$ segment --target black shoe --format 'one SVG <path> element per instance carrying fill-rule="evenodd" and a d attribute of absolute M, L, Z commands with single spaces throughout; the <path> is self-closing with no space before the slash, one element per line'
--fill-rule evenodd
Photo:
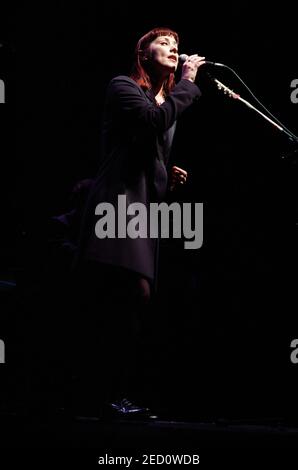
<path fill-rule="evenodd" d="M 139 406 L 124 398 L 124 399 L 114 401 L 108 404 L 106 412 L 104 416 L 108 418 L 133 419 L 153 420 L 159 417 L 148 408 Z"/>

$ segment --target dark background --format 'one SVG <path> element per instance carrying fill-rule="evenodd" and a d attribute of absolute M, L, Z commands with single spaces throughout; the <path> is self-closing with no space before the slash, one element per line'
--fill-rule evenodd
<path fill-rule="evenodd" d="M 154 366 L 150 372 L 150 393 L 158 403 L 170 402 L 172 408 L 186 415 L 267 418 L 291 417 L 294 413 L 297 366 L 290 363 L 290 341 L 297 337 L 297 304 L 296 300 L 297 268 L 297 165 L 294 157 L 280 158 L 293 150 L 287 138 L 252 111 L 218 91 L 203 71 L 198 81 L 204 93 L 199 103 L 183 115 L 177 131 L 172 162 L 189 171 L 189 184 L 176 196 L 180 201 L 204 202 L 204 246 L 196 252 L 183 250 L 180 244 L 164 243 L 161 254 L 160 290 L 157 305 L 151 321 Z M 290 82 L 298 77 L 294 13 L 290 4 L 266 7 L 252 7 L 250 2 L 220 6 L 206 4 L 175 6 L 168 4 L 163 6 L 101 3 L 72 4 L 61 1 L 45 6 L 26 6 L 3 16 L 0 78 L 6 81 L 7 103 L 1 109 L 2 174 L 1 179 L 1 234 L 0 253 L 2 278 L 35 293 L 47 267 L 48 245 L 47 229 L 50 217 L 69 210 L 69 194 L 77 181 L 95 176 L 99 156 L 100 129 L 105 89 L 112 76 L 129 73 L 134 47 L 140 36 L 155 26 L 166 25 L 180 34 L 180 53 L 198 53 L 210 60 L 221 62 L 233 67 L 265 105 L 297 135 L 297 106 L 290 101 Z M 71 317 L 53 292 L 47 292 L 52 302 L 49 309 L 47 297 L 39 300 L 39 313 L 15 299 L 16 286 L 10 298 L 2 301 L 5 307 L 4 324 L 13 347 L 8 350 L 18 374 L 22 375 L 18 340 L 26 350 L 29 342 L 20 331 L 25 326 L 35 340 L 43 341 L 47 324 L 54 333 L 59 318 L 71 324 Z M 252 99 L 229 71 L 209 69 L 210 73 L 253 103 Z"/>

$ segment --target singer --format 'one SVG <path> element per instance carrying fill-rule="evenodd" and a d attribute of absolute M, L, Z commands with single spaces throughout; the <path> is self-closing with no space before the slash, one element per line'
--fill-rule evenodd
<path fill-rule="evenodd" d="M 175 73 L 177 69 L 179 39 L 177 33 L 167 28 L 155 28 L 143 36 L 136 45 L 133 67 L 130 76 L 122 75 L 112 79 L 107 88 L 102 134 L 102 157 L 100 167 L 89 196 L 82 226 L 77 263 L 86 287 L 84 309 L 89 302 L 89 317 L 92 316 L 92 332 L 101 338 L 92 338 L 90 356 L 97 361 L 92 370 L 93 383 L 89 388 L 97 393 L 95 400 L 99 401 L 100 391 L 106 390 L 103 398 L 113 412 L 124 416 L 141 415 L 152 416 L 149 409 L 134 404 L 132 400 L 142 400 L 141 377 L 143 370 L 140 348 L 143 339 L 141 335 L 142 318 L 148 315 L 151 298 L 156 288 L 156 277 L 158 258 L 158 238 L 97 238 L 95 231 L 96 222 L 95 209 L 100 202 L 107 202 L 116 206 L 119 195 L 126 195 L 127 205 L 136 202 L 141 203 L 148 207 L 150 203 L 162 201 L 168 191 L 186 182 L 187 172 L 175 166 L 170 168 L 168 177 L 168 164 L 177 120 L 183 111 L 193 104 L 201 94 L 195 82 L 198 70 L 205 62 L 205 58 L 196 54 L 188 56 L 182 66 L 180 82 L 175 85 Z"/>

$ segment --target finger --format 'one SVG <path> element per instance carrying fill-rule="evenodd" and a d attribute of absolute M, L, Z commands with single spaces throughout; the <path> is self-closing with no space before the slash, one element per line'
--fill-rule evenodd
<path fill-rule="evenodd" d="M 177 178 L 172 180 L 173 184 L 184 184 L 186 182 L 186 178 Z"/>
<path fill-rule="evenodd" d="M 181 168 L 176 166 L 173 166 L 172 169 L 175 174 L 182 174 L 187 176 L 187 172 Z"/>
<path fill-rule="evenodd" d="M 198 57 L 198 54 L 191 54 L 193 55 L 189 55 L 187 59 L 187 61 L 190 61 Z"/>
<path fill-rule="evenodd" d="M 198 54 L 193 54 L 195 55 L 190 55 L 187 60 L 187 61 L 192 62 L 196 61 L 197 60 L 204 60 L 205 58 L 205 56 L 198 56 Z"/>
<path fill-rule="evenodd" d="M 176 180 L 180 180 L 181 179 L 186 180 L 187 176 L 187 175 L 179 173 L 174 173 L 176 174 L 173 174 L 172 178 Z"/>
<path fill-rule="evenodd" d="M 186 171 L 180 168 L 176 168 L 178 167 L 174 168 L 173 167 L 173 172 L 177 174 L 180 173 L 178 174 L 182 174 L 186 175 L 187 173 Z"/>

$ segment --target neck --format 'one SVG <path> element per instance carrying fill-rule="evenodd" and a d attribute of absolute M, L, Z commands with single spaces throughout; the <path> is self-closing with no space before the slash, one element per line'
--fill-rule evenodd
<path fill-rule="evenodd" d="M 163 91 L 164 79 L 160 79 L 156 81 L 153 81 L 152 84 L 152 90 L 155 96 L 163 96 Z"/>
<path fill-rule="evenodd" d="M 169 73 L 160 73 L 160 70 L 159 73 L 151 75 L 152 90 L 155 96 L 163 96 L 163 90 L 164 82 L 168 79 L 169 75 Z"/>

